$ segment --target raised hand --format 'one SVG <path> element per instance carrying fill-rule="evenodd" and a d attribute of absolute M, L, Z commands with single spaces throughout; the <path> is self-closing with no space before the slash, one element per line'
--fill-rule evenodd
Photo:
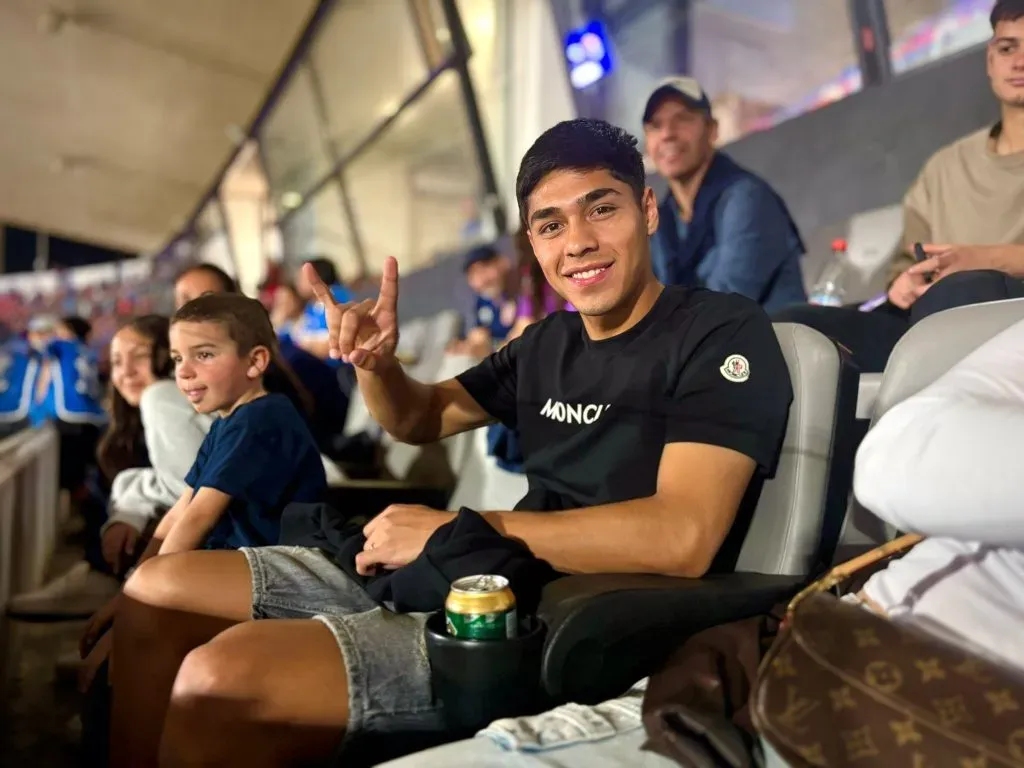
<path fill-rule="evenodd" d="M 325 305 L 331 355 L 364 370 L 373 370 L 379 361 L 393 357 L 398 341 L 397 301 L 398 297 L 398 266 L 395 257 L 388 257 L 384 264 L 380 292 L 376 302 L 369 300 L 339 304 L 310 264 L 304 265 L 306 275 L 317 299 Z"/>

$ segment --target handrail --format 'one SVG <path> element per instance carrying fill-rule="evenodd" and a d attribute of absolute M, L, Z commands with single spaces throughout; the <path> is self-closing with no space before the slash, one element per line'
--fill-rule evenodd
<path fill-rule="evenodd" d="M 23 430 L 0 441 L 0 610 L 11 596 L 40 586 L 56 543 L 60 526 L 59 509 L 59 434 L 52 425 Z"/>

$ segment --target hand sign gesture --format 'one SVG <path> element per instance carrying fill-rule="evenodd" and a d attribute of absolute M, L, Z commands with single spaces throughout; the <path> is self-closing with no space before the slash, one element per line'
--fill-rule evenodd
<path fill-rule="evenodd" d="M 395 257 L 389 257 L 385 260 L 379 296 L 376 301 L 369 300 L 339 304 L 310 264 L 305 264 L 303 268 L 318 301 L 324 303 L 329 332 L 330 355 L 365 370 L 373 370 L 378 362 L 393 357 L 398 341 L 397 301 L 398 297 L 398 266 Z"/>

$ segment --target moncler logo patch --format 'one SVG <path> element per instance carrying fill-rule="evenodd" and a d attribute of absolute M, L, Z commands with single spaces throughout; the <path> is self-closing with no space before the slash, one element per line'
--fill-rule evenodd
<path fill-rule="evenodd" d="M 720 369 L 720 371 L 725 379 L 731 382 L 740 383 L 747 381 L 750 375 L 750 368 L 748 360 L 742 355 L 735 354 L 727 357 Z"/>

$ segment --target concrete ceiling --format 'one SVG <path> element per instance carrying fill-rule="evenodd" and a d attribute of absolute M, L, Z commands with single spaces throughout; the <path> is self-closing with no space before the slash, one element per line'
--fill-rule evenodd
<path fill-rule="evenodd" d="M 0 221 L 42 230 L 137 252 L 159 248 L 183 224 L 234 148 L 302 31 L 316 3 L 312 0 L 1 0 L 0 5 Z"/>

